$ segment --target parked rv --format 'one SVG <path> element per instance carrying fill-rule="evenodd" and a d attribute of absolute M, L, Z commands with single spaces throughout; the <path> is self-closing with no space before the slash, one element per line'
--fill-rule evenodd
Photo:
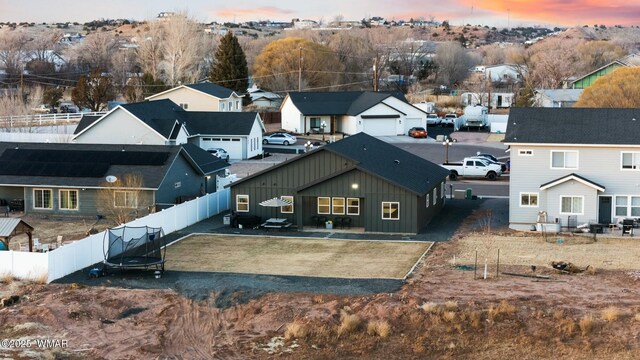
<path fill-rule="evenodd" d="M 471 128 L 482 129 L 486 128 L 489 124 L 488 119 L 488 109 L 484 106 L 477 105 L 475 106 L 465 106 L 464 113 L 461 117 L 461 121 L 460 128 Z"/>

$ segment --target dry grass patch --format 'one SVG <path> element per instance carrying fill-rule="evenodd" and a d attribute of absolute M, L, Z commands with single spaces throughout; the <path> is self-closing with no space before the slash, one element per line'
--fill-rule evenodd
<path fill-rule="evenodd" d="M 449 311 L 454 311 L 458 309 L 458 303 L 455 301 L 447 301 L 445 304 L 445 309 Z"/>
<path fill-rule="evenodd" d="M 576 328 L 576 324 L 574 320 L 570 318 L 565 318 L 558 323 L 558 329 L 562 334 L 569 335 L 573 334 Z"/>
<path fill-rule="evenodd" d="M 306 337 L 308 333 L 308 330 L 306 325 L 300 321 L 297 320 L 288 324 L 284 334 L 285 340 L 289 340 L 294 338 L 301 339 Z"/>
<path fill-rule="evenodd" d="M 453 311 L 444 311 L 442 315 L 443 320 L 444 320 L 447 322 L 453 322 L 456 318 L 456 313 Z"/>
<path fill-rule="evenodd" d="M 177 271 L 200 271 L 305 276 L 348 278 L 403 278 L 432 243 L 418 242 L 369 241 L 357 241 L 247 236 L 219 235 L 193 235 L 167 247 L 167 269 Z"/>
<path fill-rule="evenodd" d="M 591 332 L 595 327 L 595 319 L 593 315 L 591 314 L 585 314 L 579 321 L 579 327 L 583 336 L 585 336 Z"/>
<path fill-rule="evenodd" d="M 634 320 L 636 321 L 640 321 L 640 313 L 636 313 L 634 316 Z"/>
<path fill-rule="evenodd" d="M 622 313 L 619 308 L 612 306 L 610 306 L 602 310 L 601 315 L 601 319 L 605 321 L 610 322 L 616 321 L 621 317 Z"/>
<path fill-rule="evenodd" d="M 468 316 L 469 322 L 472 328 L 477 329 L 481 328 L 481 324 L 482 314 L 478 311 L 471 311 Z"/>
<path fill-rule="evenodd" d="M 341 322 L 337 330 L 338 336 L 349 334 L 355 332 L 359 328 L 361 324 L 361 320 L 359 316 L 355 314 L 344 314 L 342 317 Z"/>
<path fill-rule="evenodd" d="M 372 336 L 378 336 L 382 338 L 388 337 L 391 333 L 391 327 L 389 323 L 385 320 L 376 320 L 370 321 L 367 325 L 367 333 Z"/>
<path fill-rule="evenodd" d="M 427 313 L 432 314 L 438 313 L 439 311 L 439 305 L 433 302 L 426 302 L 428 303 L 424 303 L 421 307 L 421 309 Z"/>
<path fill-rule="evenodd" d="M 0 283 L 6 284 L 7 285 L 11 284 L 14 280 L 13 274 L 5 273 L 1 275 L 0 276 Z"/>
<path fill-rule="evenodd" d="M 505 300 L 502 300 L 497 306 L 491 305 L 487 312 L 488 319 L 492 321 L 496 320 L 501 317 L 507 315 L 513 315 L 516 311 L 516 307 Z"/>

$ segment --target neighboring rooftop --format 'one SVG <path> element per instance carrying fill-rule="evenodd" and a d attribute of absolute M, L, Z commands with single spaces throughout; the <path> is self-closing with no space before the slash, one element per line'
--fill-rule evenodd
<path fill-rule="evenodd" d="M 392 96 L 402 101 L 407 102 L 405 96 L 400 92 L 383 92 L 361 91 L 340 91 L 336 92 L 290 92 L 288 95 L 300 112 L 307 116 L 316 115 L 349 115 L 354 116 L 359 114 L 374 106 L 387 98 Z"/>
<path fill-rule="evenodd" d="M 183 116 L 187 130 L 190 136 L 197 135 L 249 135 L 258 115 L 256 112 L 186 112 Z"/>
<path fill-rule="evenodd" d="M 511 108 L 504 143 L 560 144 L 579 144 L 640 145 L 640 109 L 585 108 Z"/>

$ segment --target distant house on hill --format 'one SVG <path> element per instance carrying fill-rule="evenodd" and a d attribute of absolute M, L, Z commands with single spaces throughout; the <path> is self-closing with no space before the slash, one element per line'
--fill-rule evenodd
<path fill-rule="evenodd" d="M 640 66 L 640 54 L 634 53 L 612 62 L 597 69 L 574 80 L 570 86 L 574 89 L 584 89 L 592 85 L 599 78 L 608 74 L 614 70 L 619 67 L 631 67 Z"/>
<path fill-rule="evenodd" d="M 534 102 L 534 106 L 539 107 L 572 107 L 578 100 L 584 89 L 542 89 L 535 91 Z"/>

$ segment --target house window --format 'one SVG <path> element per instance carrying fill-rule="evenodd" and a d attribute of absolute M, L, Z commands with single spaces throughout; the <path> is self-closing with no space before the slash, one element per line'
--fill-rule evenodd
<path fill-rule="evenodd" d="M 185 110 L 189 109 L 188 108 L 188 103 L 180 103 L 179 106 Z"/>
<path fill-rule="evenodd" d="M 520 207 L 538 207 L 538 193 L 530 193 L 522 192 L 524 193 L 520 193 Z"/>
<path fill-rule="evenodd" d="M 518 151 L 518 155 L 521 156 L 533 156 L 533 150 L 529 149 L 521 149 Z"/>
<path fill-rule="evenodd" d="M 317 213 L 320 214 L 330 214 L 330 207 L 331 199 L 328 197 L 318 197 L 317 200 Z"/>
<path fill-rule="evenodd" d="M 225 104 L 226 103 L 222 102 L 220 104 L 220 111 L 225 111 Z"/>
<path fill-rule="evenodd" d="M 228 110 L 231 111 L 233 110 L 233 103 L 234 102 L 230 101 L 228 103 Z"/>
<path fill-rule="evenodd" d="M 382 219 L 385 220 L 399 220 L 399 202 L 382 202 Z"/>
<path fill-rule="evenodd" d="M 359 198 L 347 198 L 347 215 L 359 215 L 359 202 L 360 202 Z"/>
<path fill-rule="evenodd" d="M 433 205 L 436 205 L 437 203 L 437 188 L 434 188 L 433 191 Z"/>
<path fill-rule="evenodd" d="M 551 169 L 578 169 L 578 151 L 551 151 Z"/>
<path fill-rule="evenodd" d="M 236 110 L 239 110 L 240 108 L 240 101 L 238 100 L 236 100 Z"/>
<path fill-rule="evenodd" d="M 638 152 L 622 152 L 622 169 L 625 170 L 640 170 L 640 153 Z"/>
<path fill-rule="evenodd" d="M 624 217 L 640 217 L 640 196 L 615 196 L 615 216 Z"/>
<path fill-rule="evenodd" d="M 445 191 L 445 183 L 443 183 L 445 182 L 441 183 L 441 194 L 442 198 L 445 198 L 446 194 Z"/>
<path fill-rule="evenodd" d="M 34 209 L 52 209 L 52 190 L 48 189 L 33 189 L 33 197 Z"/>
<path fill-rule="evenodd" d="M 137 208 L 137 197 L 135 191 L 114 191 L 114 207 L 133 208 Z"/>
<path fill-rule="evenodd" d="M 561 207 L 560 212 L 562 214 L 570 214 L 583 215 L 583 206 L 584 198 L 581 196 L 560 196 Z"/>
<path fill-rule="evenodd" d="M 294 197 L 292 196 L 281 196 L 281 199 L 287 201 L 288 201 L 292 204 L 290 205 L 281 207 L 281 213 L 293 213 L 294 211 L 294 204 L 293 206 L 294 201 Z"/>
<path fill-rule="evenodd" d="M 59 190 L 59 208 L 62 210 L 78 210 L 78 190 Z"/>
<path fill-rule="evenodd" d="M 239 212 L 249 212 L 249 195 L 237 195 L 236 198 L 236 211 Z"/>
<path fill-rule="evenodd" d="M 311 117 L 310 120 L 310 128 L 315 129 L 313 128 L 318 128 L 318 130 L 321 126 L 321 118 L 317 117 Z"/>
<path fill-rule="evenodd" d="M 430 194 L 426 194 L 426 207 L 428 208 L 430 205 Z"/>
<path fill-rule="evenodd" d="M 344 215 L 345 213 L 345 198 L 338 197 L 334 197 L 333 199 L 332 197 L 332 213 L 338 215 Z"/>

